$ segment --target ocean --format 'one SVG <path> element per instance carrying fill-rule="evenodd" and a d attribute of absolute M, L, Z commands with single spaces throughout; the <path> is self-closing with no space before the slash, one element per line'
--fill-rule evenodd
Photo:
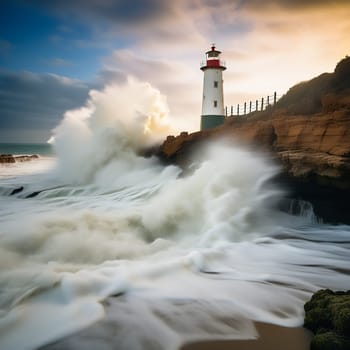
<path fill-rule="evenodd" d="M 26 155 L 31 155 L 35 154 L 43 156 L 52 156 L 54 151 L 52 145 L 47 143 L 42 144 L 24 143 L 26 144 L 20 143 L 0 143 L 0 154 Z"/>
<path fill-rule="evenodd" d="M 192 172 L 184 174 L 176 165 L 164 165 L 155 157 L 143 158 L 138 150 L 156 136 L 160 139 L 165 135 L 143 128 L 151 117 L 158 119 L 161 109 L 153 92 L 149 91 L 149 104 L 135 105 L 137 119 L 133 109 L 125 110 L 120 119 L 106 107 L 107 93 L 93 97 L 94 110 L 73 112 L 56 128 L 54 154 L 38 146 L 7 146 L 8 153 L 32 154 L 35 148 L 42 157 L 28 162 L 0 166 L 0 350 L 25 350 L 36 349 L 85 328 L 107 317 L 112 318 L 115 328 L 101 330 L 99 345 L 94 338 L 89 343 L 77 344 L 75 348 L 111 348 L 103 342 L 103 334 L 113 331 L 113 340 L 119 349 L 179 349 L 182 344 L 195 340 L 222 339 L 251 339 L 257 336 L 253 321 L 257 321 L 290 327 L 302 326 L 304 316 L 303 305 L 318 289 L 350 290 L 349 266 L 350 260 L 350 227 L 345 225 L 329 225 L 316 218 L 310 205 L 298 214 L 279 211 L 278 203 L 285 198 L 286 191 L 270 181 L 281 170 L 263 155 L 240 147 L 229 146 L 223 142 L 210 143 L 193 156 Z M 141 119 L 140 110 L 146 110 Z"/>

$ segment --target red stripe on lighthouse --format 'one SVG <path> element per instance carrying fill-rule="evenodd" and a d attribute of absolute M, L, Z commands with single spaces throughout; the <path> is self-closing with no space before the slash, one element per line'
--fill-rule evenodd
<path fill-rule="evenodd" d="M 218 59 L 213 59 L 211 60 L 207 60 L 206 65 L 208 67 L 220 67 L 220 60 Z"/>

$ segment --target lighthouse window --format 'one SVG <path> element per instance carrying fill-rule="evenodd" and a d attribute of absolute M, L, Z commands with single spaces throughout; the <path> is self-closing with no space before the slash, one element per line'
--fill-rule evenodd
<path fill-rule="evenodd" d="M 214 81 L 214 88 L 218 88 L 218 81 Z"/>
<path fill-rule="evenodd" d="M 218 101 L 214 100 L 214 107 L 217 107 L 217 102 Z"/>
<path fill-rule="evenodd" d="M 219 52 L 217 51 L 211 51 L 209 52 L 208 53 L 208 57 L 218 57 L 219 56 Z"/>

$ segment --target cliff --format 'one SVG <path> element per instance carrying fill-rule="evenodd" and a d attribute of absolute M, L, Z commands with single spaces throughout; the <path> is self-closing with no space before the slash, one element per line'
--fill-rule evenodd
<path fill-rule="evenodd" d="M 261 112 L 253 113 L 245 117 L 231 117 L 221 126 L 208 130 L 191 134 L 183 133 L 176 137 L 171 136 L 160 146 L 159 154 L 162 159 L 186 167 L 190 155 L 196 147 L 204 142 L 221 138 L 225 138 L 235 143 L 256 147 L 265 150 L 282 165 L 283 171 L 279 180 L 289 187 L 294 196 L 312 201 L 317 203 L 319 213 L 323 215 L 325 211 L 331 211 L 329 200 L 333 201 L 335 215 L 345 213 L 347 204 L 346 198 L 350 193 L 350 58 L 346 58 L 337 65 L 334 73 L 326 73 L 319 77 L 291 88 L 288 92 L 274 108 Z M 301 111 L 306 105 L 308 112 L 303 114 L 295 113 L 296 109 Z M 301 100 L 298 96 L 304 96 Z"/>

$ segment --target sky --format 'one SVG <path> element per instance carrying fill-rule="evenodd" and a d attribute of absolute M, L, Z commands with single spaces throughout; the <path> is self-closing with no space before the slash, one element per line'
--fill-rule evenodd
<path fill-rule="evenodd" d="M 350 0 L 342 0 L 114 0 L 0 0 L 0 142 L 46 142 L 50 137 L 51 131 L 61 120 L 65 111 L 83 106 L 91 89 L 101 89 L 108 84 L 123 84 L 129 76 L 148 82 L 166 96 L 169 105 L 171 122 L 179 130 L 198 131 L 201 109 L 203 73 L 200 69 L 200 63 L 213 42 L 220 51 L 227 67 L 224 76 L 225 105 L 234 105 L 273 94 L 283 95 L 291 86 L 325 72 L 332 72 L 337 62 L 350 53 Z"/>

